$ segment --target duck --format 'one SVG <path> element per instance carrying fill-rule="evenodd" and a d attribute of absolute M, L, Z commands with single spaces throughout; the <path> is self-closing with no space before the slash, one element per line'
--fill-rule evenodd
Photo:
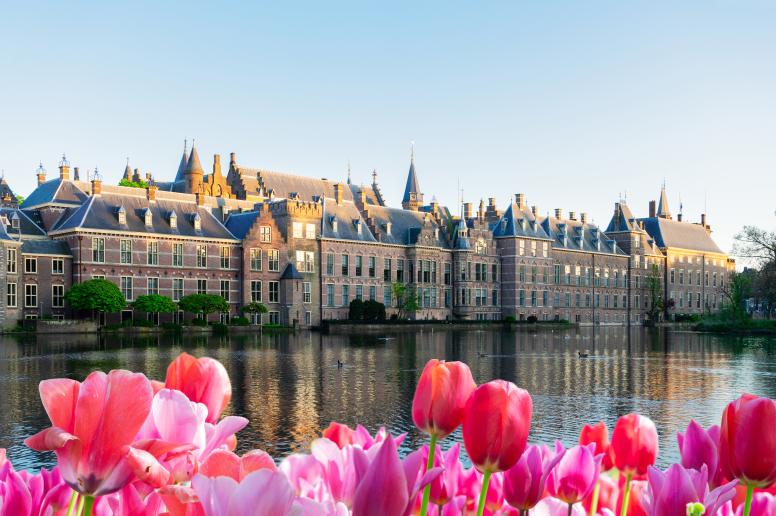
<path fill-rule="evenodd" d="M 343 362 L 338 359 L 337 362 L 337 367 L 340 368 L 344 367 L 344 362 Z"/>
<path fill-rule="evenodd" d="M 590 356 L 589 353 L 583 353 L 580 351 L 578 351 L 578 354 L 579 358 L 588 358 Z"/>

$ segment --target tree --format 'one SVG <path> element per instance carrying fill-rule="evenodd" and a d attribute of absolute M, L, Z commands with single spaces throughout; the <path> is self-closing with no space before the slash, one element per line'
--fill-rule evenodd
<path fill-rule="evenodd" d="M 392 296 L 395 300 L 398 311 L 397 315 L 399 319 L 405 319 L 412 313 L 416 312 L 419 307 L 417 294 L 415 289 L 409 287 L 405 284 L 400 282 L 391 283 L 391 288 Z"/>
<path fill-rule="evenodd" d="M 21 195 L 16 194 L 15 196 L 18 204 L 19 204 L 20 207 L 23 203 L 25 199 L 25 197 Z"/>
<path fill-rule="evenodd" d="M 259 324 L 261 321 L 261 317 L 260 319 L 261 314 L 267 313 L 268 311 L 267 307 L 263 304 L 258 302 L 251 302 L 242 307 L 241 310 L 244 314 L 248 313 L 253 314 L 259 314 Z"/>
<path fill-rule="evenodd" d="M 722 290 L 723 295 L 728 299 L 729 303 L 725 310 L 727 316 L 736 321 L 744 320 L 748 317 L 745 307 L 745 301 L 751 296 L 752 275 L 732 272 L 729 279 Z"/>
<path fill-rule="evenodd" d="M 178 305 L 182 310 L 196 315 L 203 314 L 206 316 L 211 313 L 224 312 L 229 312 L 229 304 L 220 296 L 212 294 L 191 294 L 181 298 Z"/>
<path fill-rule="evenodd" d="M 370 321 L 381 321 L 385 320 L 386 314 L 385 305 L 375 300 L 366 300 L 363 305 L 363 319 Z"/>
<path fill-rule="evenodd" d="M 364 316 L 364 304 L 361 299 L 357 298 L 350 301 L 349 306 L 349 310 L 348 319 L 358 321 L 362 320 Z"/>
<path fill-rule="evenodd" d="M 85 310 L 109 313 L 115 313 L 126 307 L 126 300 L 118 287 L 113 283 L 103 279 L 93 279 L 73 285 L 65 294 L 65 301 L 71 309 L 78 310 Z"/>
<path fill-rule="evenodd" d="M 767 263 L 754 275 L 752 287 L 752 293 L 760 302 L 766 317 L 770 318 L 776 306 L 776 262 L 772 263 Z"/>
<path fill-rule="evenodd" d="M 138 296 L 132 304 L 132 307 L 137 310 L 150 313 L 171 313 L 177 310 L 177 305 L 168 297 L 155 294 Z"/>
<path fill-rule="evenodd" d="M 645 283 L 649 293 L 649 305 L 647 314 L 650 322 L 654 324 L 658 319 L 665 306 L 663 297 L 662 284 L 662 280 L 659 268 L 657 264 L 652 264 L 652 267 L 649 273 L 645 279 Z"/>
<path fill-rule="evenodd" d="M 752 261 L 759 265 L 763 265 L 769 263 L 776 263 L 776 232 L 770 232 L 754 226 L 744 226 L 742 230 L 735 237 L 736 242 L 733 249 L 733 254 Z"/>
<path fill-rule="evenodd" d="M 148 185 L 147 185 L 146 181 L 141 180 L 137 182 L 131 180 L 125 179 L 121 179 L 118 186 L 122 186 L 136 188 L 147 188 Z"/>

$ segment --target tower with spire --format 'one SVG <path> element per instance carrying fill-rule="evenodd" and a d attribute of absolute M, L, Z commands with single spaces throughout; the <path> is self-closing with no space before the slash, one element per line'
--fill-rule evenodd
<path fill-rule="evenodd" d="M 661 189 L 657 211 L 657 217 L 667 219 L 672 219 L 667 199 L 666 189 L 665 182 L 664 182 Z"/>
<path fill-rule="evenodd" d="M 418 211 L 423 204 L 423 195 L 420 189 L 419 183 L 416 172 L 414 161 L 414 143 L 411 150 L 411 161 L 404 193 L 402 201 L 402 206 L 405 210 Z"/>
<path fill-rule="evenodd" d="M 188 157 L 186 167 L 184 173 L 185 184 L 187 193 L 200 193 L 202 188 L 204 173 L 197 151 L 194 145 L 192 145 L 191 153 Z"/>
<path fill-rule="evenodd" d="M 183 151 L 177 172 L 174 181 L 177 182 L 183 181 L 185 177 L 185 173 L 188 163 L 187 140 L 184 140 L 184 147 Z"/>

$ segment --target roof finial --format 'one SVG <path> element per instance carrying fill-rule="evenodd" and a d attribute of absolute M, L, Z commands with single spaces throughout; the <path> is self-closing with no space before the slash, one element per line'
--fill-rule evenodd
<path fill-rule="evenodd" d="M 187 150 L 187 143 L 188 141 L 185 137 L 184 142 L 184 154 Z"/>
<path fill-rule="evenodd" d="M 350 160 L 348 160 L 347 184 L 350 185 L 351 183 L 351 169 Z"/>
<path fill-rule="evenodd" d="M 414 162 L 414 151 L 415 143 L 413 139 L 411 142 L 411 162 Z"/>
<path fill-rule="evenodd" d="M 372 176 L 372 184 L 375 185 L 377 184 L 377 173 L 376 169 L 373 169 Z"/>

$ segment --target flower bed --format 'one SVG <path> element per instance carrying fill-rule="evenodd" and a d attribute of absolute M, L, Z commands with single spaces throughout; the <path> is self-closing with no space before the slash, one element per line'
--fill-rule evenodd
<path fill-rule="evenodd" d="M 530 393 L 507 381 L 495 380 L 477 386 L 465 363 L 430 360 L 419 377 L 411 414 L 415 425 L 429 436 L 429 442 L 400 459 L 397 449 L 405 437 L 381 429 L 373 436 L 361 425 L 354 429 L 333 421 L 311 445 L 309 454 L 292 454 L 278 463 L 262 449 L 235 455 L 236 434 L 249 423 L 245 418 L 221 415 L 231 398 L 231 385 L 225 369 L 217 360 L 181 354 L 169 365 L 164 383 L 147 379 L 143 374 L 120 370 L 91 373 L 83 382 L 57 378 L 40 382 L 40 396 L 52 425 L 24 441 L 32 449 L 56 453 L 57 467 L 34 474 L 15 470 L 0 448 L 0 515 L 126 515 L 165 514 L 186 516 L 257 515 L 456 515 L 467 514 L 518 515 L 776 515 L 776 401 L 745 394 L 728 405 L 722 413 L 720 425 L 705 429 L 693 421 L 677 438 L 682 462 L 662 471 L 653 466 L 659 451 L 656 426 L 645 416 L 629 413 L 618 420 L 611 434 L 602 422 L 582 426 L 578 446 L 527 445 L 533 407 Z M 472 466 L 466 469 L 459 460 L 460 443 L 442 452 L 438 444 L 460 427 Z"/>

